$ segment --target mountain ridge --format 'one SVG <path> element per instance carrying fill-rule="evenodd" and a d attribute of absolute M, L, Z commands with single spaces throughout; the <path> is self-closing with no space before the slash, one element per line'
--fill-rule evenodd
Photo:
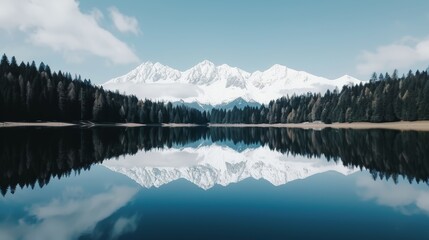
<path fill-rule="evenodd" d="M 301 94 L 309 92 L 318 93 L 322 93 L 329 89 L 341 88 L 345 85 L 359 84 L 361 81 L 348 75 L 343 76 L 333 80 L 313 75 L 304 71 L 298 71 L 282 65 L 276 64 L 264 71 L 256 71 L 251 73 L 236 67 L 232 67 L 226 64 L 222 64 L 218 66 L 207 60 L 205 60 L 184 71 L 180 71 L 160 63 L 146 62 L 124 75 L 110 80 L 101 85 L 105 88 L 111 90 L 117 90 L 135 95 L 142 99 L 146 98 L 155 100 L 176 102 L 181 101 L 188 103 L 197 102 L 201 104 L 209 104 L 213 106 L 221 104 L 226 104 L 236 99 L 240 98 L 249 102 L 253 101 L 261 104 L 265 104 L 272 100 L 283 96 L 295 94 Z"/>
<path fill-rule="evenodd" d="M 231 110 L 235 107 L 239 108 L 237 109 L 242 109 L 247 106 L 251 107 L 255 107 L 257 108 L 261 107 L 261 104 L 252 100 L 247 101 L 241 97 L 239 97 L 231 101 L 215 105 L 200 103 L 196 101 L 192 102 L 185 102 L 182 100 L 174 102 L 172 102 L 173 106 L 184 106 L 196 109 L 202 111 L 212 111 L 210 110 L 217 108 L 215 109 Z"/>
<path fill-rule="evenodd" d="M 349 175 L 359 170 L 349 168 L 333 161 L 329 162 L 323 159 L 313 158 L 309 158 L 301 156 L 287 156 L 279 152 L 273 151 L 266 147 L 259 147 L 237 151 L 227 146 L 213 144 L 209 146 L 203 145 L 196 147 L 187 147 L 158 150 L 154 150 L 147 152 L 140 152 L 132 156 L 125 156 L 124 159 L 105 161 L 102 165 L 113 171 L 126 175 L 143 187 L 147 188 L 154 187 L 160 187 L 178 179 L 185 179 L 201 188 L 206 190 L 211 188 L 216 185 L 226 186 L 232 183 L 236 183 L 248 178 L 259 179 L 264 179 L 276 186 L 282 185 L 295 180 L 304 179 L 313 175 L 329 171 L 334 171 L 344 175 Z"/>

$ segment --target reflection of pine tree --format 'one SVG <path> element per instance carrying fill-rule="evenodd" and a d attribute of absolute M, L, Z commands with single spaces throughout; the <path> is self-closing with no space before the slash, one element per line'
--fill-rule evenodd
<path fill-rule="evenodd" d="M 13 192 L 16 187 L 32 187 L 36 184 L 43 187 L 53 178 L 59 178 L 68 176 L 73 172 L 78 172 L 89 169 L 93 164 L 101 162 L 105 159 L 118 157 L 124 154 L 134 154 L 140 150 L 148 151 L 154 148 L 161 148 L 184 145 L 202 139 L 218 142 L 230 141 L 236 144 L 255 145 L 267 146 L 271 149 L 286 154 L 314 157 L 325 156 L 328 161 L 342 161 L 343 165 L 369 169 L 376 178 L 397 180 L 399 175 L 411 180 L 428 182 L 429 176 L 429 149 L 425 146 L 429 139 L 429 134 L 424 132 L 405 132 L 385 130 L 344 130 L 326 129 L 319 131 L 298 129 L 276 128 L 182 128 L 143 127 L 141 128 L 100 128 L 80 129 L 70 128 L 52 129 L 48 128 L 40 130 L 35 128 L 17 129 L 0 128 L 0 189 L 3 195 L 8 191 Z"/>

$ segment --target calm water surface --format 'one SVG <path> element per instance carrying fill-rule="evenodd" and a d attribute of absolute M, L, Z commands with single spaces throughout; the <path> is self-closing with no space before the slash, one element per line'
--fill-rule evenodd
<path fill-rule="evenodd" d="M 429 133 L 386 130 L 341 130 L 327 129 L 320 131 L 296 129 L 264 128 L 88 128 L 0 128 L 0 239 L 238 239 L 429 239 Z"/>

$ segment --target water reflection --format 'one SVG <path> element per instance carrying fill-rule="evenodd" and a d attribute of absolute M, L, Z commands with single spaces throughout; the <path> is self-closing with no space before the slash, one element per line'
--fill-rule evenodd
<path fill-rule="evenodd" d="M 61 196 L 52 199 L 47 203 L 38 203 L 31 205 L 26 214 L 19 219 L 19 225 L 14 222 L 5 222 L 0 225 L 0 233 L 1 239 L 76 239 L 81 234 L 87 232 L 92 232 L 98 222 L 109 216 L 125 205 L 136 193 L 138 189 L 125 186 L 113 187 L 101 193 L 83 195 L 83 190 L 66 188 Z M 124 231 L 129 231 L 125 228 L 136 224 L 131 221 L 136 221 L 136 217 L 129 219 L 120 219 L 117 221 L 123 221 L 114 225 L 112 235 L 118 236 Z"/>
<path fill-rule="evenodd" d="M 56 181 L 51 185 L 47 187 L 45 192 L 40 189 L 32 191 L 30 196 L 25 192 L 20 192 L 7 198 L 0 202 L 0 239 L 4 240 L 13 239 L 76 239 L 80 236 L 90 233 L 93 234 L 96 227 L 99 222 L 107 218 L 129 203 L 139 190 L 137 186 L 126 184 L 122 181 L 113 182 L 118 178 L 106 179 L 100 180 L 99 175 L 107 173 L 102 171 L 98 170 L 91 174 L 87 172 L 81 177 L 73 176 L 65 181 Z M 121 235 L 134 229 L 138 220 L 138 215 L 135 214 L 117 219 L 108 232 L 112 237 Z"/>
<path fill-rule="evenodd" d="M 319 131 L 297 129 L 261 128 L 144 128 L 32 128 L 0 129 L 0 186 L 4 197 L 0 197 L 0 239 L 202 239 L 272 239 L 397 239 L 420 239 L 428 237 L 429 189 L 426 184 L 429 177 L 429 149 L 425 148 L 429 133 L 380 130 L 341 130 L 327 129 Z"/>
<path fill-rule="evenodd" d="M 429 192 L 427 188 L 422 188 L 417 185 L 411 185 L 408 183 L 402 181 L 394 185 L 387 181 L 374 181 L 365 177 L 361 177 L 356 180 L 358 193 L 362 199 L 370 201 L 371 200 L 375 200 L 378 204 L 394 208 L 407 215 L 419 213 L 423 213 L 429 215 Z"/>
<path fill-rule="evenodd" d="M 320 131 L 297 129 L 263 128 L 161 128 L 157 127 L 127 128 L 113 128 L 77 128 L 34 128 L 0 129 L 0 188 L 3 195 L 9 191 L 13 194 L 17 186 L 34 188 L 36 184 L 42 187 L 48 183 L 51 178 L 58 178 L 89 169 L 93 164 L 102 162 L 107 159 L 149 151 L 145 156 L 155 162 L 145 162 L 146 157 L 134 165 L 148 167 L 173 167 L 177 165 L 200 166 L 198 162 L 211 161 L 209 165 L 222 164 L 228 167 L 224 174 L 241 173 L 231 182 L 248 177 L 271 179 L 270 174 L 275 178 L 279 168 L 270 162 L 290 156 L 300 156 L 304 158 L 325 159 L 329 162 L 338 162 L 348 168 L 368 169 L 375 178 L 387 179 L 392 178 L 396 183 L 400 175 L 410 181 L 427 182 L 429 178 L 429 148 L 425 147 L 429 139 L 429 132 L 404 132 L 389 130 L 345 130 L 325 129 Z M 288 177 L 284 174 L 279 179 L 269 180 L 276 185 L 301 176 Z M 213 186 L 213 181 L 205 183 L 192 181 L 206 188 Z M 265 177 L 260 173 L 256 174 L 248 169 L 259 167 L 259 171 L 265 171 Z M 207 171 L 200 178 L 215 176 L 216 172 Z M 218 180 L 214 182 L 226 185 L 228 181 Z M 228 159 L 219 160 L 219 156 L 229 156 Z M 152 151 L 157 149 L 164 149 L 163 153 Z M 109 163 L 105 166 L 119 167 Z M 145 186 L 160 186 L 154 183 Z M 211 152 L 213 159 L 207 160 Z M 291 168 L 285 165 L 279 169 Z M 128 164 L 125 160 L 118 164 Z M 167 155 L 174 153 L 174 158 Z M 259 159 L 252 162 L 248 159 Z M 173 179 L 180 176 L 176 173 Z M 175 150 L 181 148 L 180 153 Z"/>
<path fill-rule="evenodd" d="M 103 165 L 116 172 L 122 173 L 135 181 L 142 186 L 147 188 L 152 187 L 159 187 L 163 185 L 179 179 L 185 179 L 193 183 L 203 189 L 207 189 L 211 188 L 217 184 L 224 186 L 241 181 L 248 178 L 259 179 L 263 179 L 268 181 L 275 186 L 278 186 L 297 179 L 303 179 L 319 173 L 330 171 L 334 171 L 346 175 L 350 174 L 357 171 L 332 161 L 330 163 L 323 158 L 317 158 L 298 156 L 291 156 L 272 150 L 267 147 L 259 147 L 245 150 L 239 152 L 228 146 L 224 146 L 214 143 L 208 146 L 184 147 L 159 150 L 155 150 L 147 152 L 140 152 L 132 156 L 126 156 L 117 160 L 103 162 Z"/>

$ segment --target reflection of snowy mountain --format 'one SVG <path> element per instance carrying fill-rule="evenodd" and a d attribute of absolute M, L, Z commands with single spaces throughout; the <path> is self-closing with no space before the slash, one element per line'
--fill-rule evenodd
<path fill-rule="evenodd" d="M 195 148 L 191 148 L 154 150 L 149 152 L 140 152 L 132 156 L 126 156 L 124 159 L 107 161 L 102 164 L 113 171 L 121 173 L 127 176 L 146 188 L 153 187 L 158 187 L 178 179 L 185 179 L 204 189 L 208 189 L 217 184 L 225 186 L 231 183 L 235 183 L 250 177 L 256 179 L 264 179 L 277 186 L 298 179 L 303 179 L 316 174 L 331 171 L 335 171 L 345 175 L 355 172 L 356 170 L 350 169 L 334 162 L 328 162 L 323 159 L 309 158 L 298 156 L 288 156 L 271 150 L 267 147 L 260 147 L 237 152 L 230 148 L 214 144 L 209 146 L 203 146 Z"/>

